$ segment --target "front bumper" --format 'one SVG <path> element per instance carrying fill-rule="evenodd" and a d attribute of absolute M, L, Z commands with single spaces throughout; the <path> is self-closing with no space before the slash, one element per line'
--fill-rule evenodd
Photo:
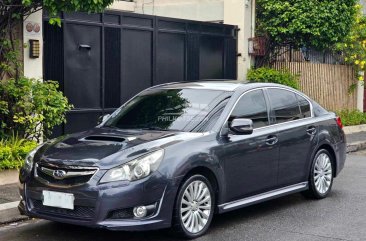
<path fill-rule="evenodd" d="M 111 230 L 123 230 L 127 231 L 160 229 L 170 227 L 176 190 L 177 190 L 173 181 L 165 179 L 157 171 L 152 175 L 139 181 L 131 182 L 118 182 L 102 184 L 97 184 L 103 173 L 94 176 L 92 180 L 85 184 L 80 186 L 64 188 L 48 185 L 31 176 L 24 183 L 20 183 L 19 187 L 20 193 L 23 198 L 18 207 L 21 213 L 31 217 L 41 218 L 53 221 L 91 227 L 104 228 Z M 42 202 L 43 197 L 42 192 L 44 190 L 71 193 L 75 196 L 74 205 L 74 210 L 63 209 L 44 206 Z M 135 218 L 129 210 L 142 205 L 155 205 L 154 211 L 147 217 L 139 219 Z M 114 212 L 126 212 L 131 214 L 122 218 L 113 216 Z M 24 178 L 19 179 L 24 181 Z"/>

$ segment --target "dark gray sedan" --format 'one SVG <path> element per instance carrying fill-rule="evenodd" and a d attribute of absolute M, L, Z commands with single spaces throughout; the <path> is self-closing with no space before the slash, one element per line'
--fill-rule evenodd
<path fill-rule="evenodd" d="M 59 222 L 118 230 L 145 230 L 172 227 L 185 237 L 195 238 L 206 232 L 215 213 L 222 213 L 292 193 L 303 192 L 306 196 L 318 199 L 325 198 L 332 188 L 333 180 L 343 168 L 346 156 L 345 137 L 340 119 L 300 92 L 282 85 L 220 81 L 164 84 L 150 88 L 138 94 L 112 114 L 104 117 L 100 125 L 88 131 L 64 136 L 44 143 L 29 154 L 20 173 L 20 191 L 22 198 L 19 208 L 22 213 L 32 217 L 42 218 Z"/>

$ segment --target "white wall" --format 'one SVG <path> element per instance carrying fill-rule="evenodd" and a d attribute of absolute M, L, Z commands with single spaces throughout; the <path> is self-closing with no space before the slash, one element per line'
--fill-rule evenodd
<path fill-rule="evenodd" d="M 114 1 L 108 8 L 112 10 L 119 10 L 131 12 L 134 12 L 136 8 L 136 4 L 133 2 L 118 1 Z"/>
<path fill-rule="evenodd" d="M 238 25 L 240 30 L 238 33 L 238 53 L 242 55 L 238 57 L 238 80 L 242 81 L 246 79 L 246 75 L 248 70 L 251 66 L 252 61 L 251 57 L 248 52 L 248 39 L 254 35 L 254 13 L 253 9 L 255 5 L 255 0 L 224 0 L 224 23 L 229 24 Z"/>
<path fill-rule="evenodd" d="M 26 77 L 38 79 L 42 79 L 43 77 L 43 53 L 42 20 L 42 11 L 39 11 L 25 18 L 25 21 L 23 25 L 23 43 L 24 43 L 26 47 L 24 49 L 24 74 Z M 29 58 L 29 39 L 32 39 L 39 40 L 40 44 L 40 57 L 35 59 Z M 26 23 L 28 23 L 29 22 L 35 23 L 39 24 L 40 28 L 40 32 L 36 33 L 35 32 L 29 33 L 26 30 Z"/>
<path fill-rule="evenodd" d="M 224 10 L 224 0 L 135 0 L 136 4 L 135 12 L 137 13 L 154 15 L 177 18 L 187 19 L 201 21 L 206 21 L 215 22 L 223 20 Z"/>

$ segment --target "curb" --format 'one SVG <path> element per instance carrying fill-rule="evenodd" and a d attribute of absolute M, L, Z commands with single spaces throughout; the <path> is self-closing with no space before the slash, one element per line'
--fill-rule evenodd
<path fill-rule="evenodd" d="M 358 141 L 360 142 L 355 142 L 347 144 L 347 150 L 346 148 L 347 152 L 346 150 L 347 153 L 357 152 L 357 151 L 366 149 L 366 141 Z"/>
<path fill-rule="evenodd" d="M 18 178 L 19 174 L 18 170 L 11 169 L 13 170 L 4 170 L 0 171 L 0 186 L 2 185 L 13 184 L 18 182 Z"/>
<path fill-rule="evenodd" d="M 21 216 L 17 207 L 10 207 L 12 208 L 7 208 L 0 211 L 0 225 L 3 225 L 16 222 L 27 220 L 30 218 L 22 215 Z M 19 203 L 18 201 L 17 203 Z"/>
<path fill-rule="evenodd" d="M 346 135 L 347 134 L 351 134 L 359 132 L 366 132 L 366 126 L 364 123 L 364 125 L 348 126 L 343 127 L 343 129 Z"/>

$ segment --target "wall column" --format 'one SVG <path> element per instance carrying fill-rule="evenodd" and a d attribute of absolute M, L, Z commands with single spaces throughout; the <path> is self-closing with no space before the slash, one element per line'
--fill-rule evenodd
<path fill-rule="evenodd" d="M 255 16 L 254 18 L 255 10 L 255 0 L 224 0 L 224 24 L 230 24 L 237 25 L 240 30 L 238 33 L 238 53 L 242 55 L 238 57 L 238 66 L 237 70 L 238 80 L 243 81 L 246 79 L 246 74 L 248 70 L 251 66 L 252 61 L 250 56 L 248 52 L 248 39 L 254 35 L 254 26 Z"/>
<path fill-rule="evenodd" d="M 364 82 L 360 81 L 357 81 L 357 110 L 364 112 L 364 92 L 365 85 L 364 87 Z M 365 76 L 365 72 L 364 71 L 360 71 L 359 74 L 361 76 Z"/>
<path fill-rule="evenodd" d="M 42 79 L 43 77 L 43 35 L 42 31 L 43 27 L 42 16 L 42 9 L 24 19 L 23 26 L 23 31 L 24 55 L 24 75 L 29 78 Z M 29 49 L 29 40 L 39 40 L 40 48 L 40 54 L 39 58 L 30 58 Z"/>

